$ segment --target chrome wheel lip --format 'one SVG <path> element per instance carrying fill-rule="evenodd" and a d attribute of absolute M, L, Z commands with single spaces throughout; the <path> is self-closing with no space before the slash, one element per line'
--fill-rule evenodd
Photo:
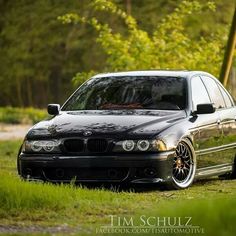
<path fill-rule="evenodd" d="M 176 148 L 173 166 L 172 177 L 173 180 L 176 185 L 181 188 L 185 188 L 189 186 L 192 182 L 194 178 L 196 167 L 195 161 L 193 157 L 193 154 L 189 146 L 186 142 L 182 141 L 180 141 Z M 182 172 L 181 177 L 182 175 L 182 178 L 176 178 L 176 172 L 174 174 L 174 171 L 181 171 Z M 179 164 L 181 164 L 177 169 L 177 164 L 181 163 Z M 188 172 L 184 171 L 185 167 L 186 168 Z M 185 176 L 185 178 L 183 178 L 183 172 Z M 180 159 L 181 161 L 181 162 L 179 161 Z M 178 172 L 177 175 L 179 174 Z"/>

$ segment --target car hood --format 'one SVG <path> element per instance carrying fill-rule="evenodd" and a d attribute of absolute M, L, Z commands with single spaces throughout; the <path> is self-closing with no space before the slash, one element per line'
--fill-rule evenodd
<path fill-rule="evenodd" d="M 187 116 L 185 111 L 164 111 L 142 110 L 123 110 L 125 111 L 117 110 L 107 110 L 105 111 L 83 111 L 63 112 L 51 119 L 40 122 L 30 129 L 26 138 L 29 139 L 38 137 L 42 138 L 53 137 L 85 136 L 102 136 L 120 138 L 130 138 L 139 136 L 137 135 L 148 136 L 154 136 L 163 130 L 171 126 Z"/>

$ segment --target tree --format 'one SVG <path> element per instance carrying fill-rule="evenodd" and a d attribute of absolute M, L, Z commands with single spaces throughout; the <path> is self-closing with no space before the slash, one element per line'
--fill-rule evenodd
<path fill-rule="evenodd" d="M 183 1 L 176 7 L 172 13 L 163 18 L 161 22 L 157 25 L 152 34 L 148 34 L 145 30 L 139 28 L 135 19 L 111 1 L 107 0 L 93 0 L 89 7 L 94 11 L 101 11 L 105 14 L 109 14 L 117 16 L 124 21 L 126 28 L 126 33 L 117 32 L 106 23 L 102 23 L 98 17 L 94 16 L 89 18 L 75 13 L 69 13 L 58 18 L 64 23 L 71 24 L 77 24 L 79 23 L 91 25 L 98 34 L 96 41 L 101 45 L 107 57 L 104 71 L 140 70 L 149 69 L 180 69 L 203 70 L 208 71 L 213 74 L 218 75 L 222 57 L 224 41 L 221 34 L 198 38 L 200 39 L 196 40 L 186 33 L 185 27 L 185 23 L 190 15 L 201 13 L 205 11 L 215 11 L 215 4 L 211 2 L 203 3 L 196 1 Z M 84 81 L 85 73 L 78 73 L 74 79 L 76 86 Z M 91 72 L 87 74 L 91 76 Z"/>
<path fill-rule="evenodd" d="M 69 5 L 67 1 L 61 0 L 55 1 L 51 0 L 47 1 L 41 0 L 36 1 L 24 0 L 16 0 L 8 1 L 0 0 L 0 6 L 2 14 L 0 16 L 0 41 L 1 45 L 0 50 L 0 84 L 1 88 L 0 99 L 0 105 L 23 106 L 41 106 L 45 107 L 48 102 L 62 102 L 72 92 L 71 77 L 79 70 L 85 70 L 83 59 L 80 54 L 88 44 L 91 48 L 92 42 L 87 42 L 89 32 L 75 26 L 63 26 L 57 19 L 58 15 L 64 14 L 69 11 L 75 8 L 79 8 L 81 12 L 84 12 L 86 7 L 86 1 L 82 0 L 78 3 L 71 1 Z M 76 40 L 81 37 L 81 40 Z"/>
<path fill-rule="evenodd" d="M 71 79 L 79 70 L 80 73 L 75 78 L 76 86 L 96 72 L 124 70 L 170 68 L 205 69 L 216 74 L 220 67 L 218 62 L 223 52 L 222 48 L 228 35 L 228 25 L 232 19 L 234 4 L 233 0 L 214 0 L 216 11 L 209 10 L 209 5 L 203 0 L 196 2 L 188 1 L 185 10 L 183 0 L 145 0 L 141 1 L 123 0 L 104 1 L 86 0 L 39 0 L 35 1 L 27 0 L 0 0 L 0 106 L 32 106 L 43 107 L 50 102 L 62 103 L 73 90 Z M 83 24 L 81 20 L 75 21 L 70 18 L 70 24 L 63 25 L 56 18 L 70 12 L 77 17 L 84 18 Z M 214 8 L 214 4 L 210 4 L 210 8 Z M 130 27 L 134 21 L 133 28 Z"/>

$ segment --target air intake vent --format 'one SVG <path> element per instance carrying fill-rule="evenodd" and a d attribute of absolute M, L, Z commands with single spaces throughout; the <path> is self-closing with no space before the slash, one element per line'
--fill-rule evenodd
<path fill-rule="evenodd" d="M 65 140 L 64 145 L 65 148 L 67 152 L 73 152 L 71 153 L 79 152 L 83 152 L 84 150 L 84 141 L 80 139 L 67 139 L 69 140 Z"/>
<path fill-rule="evenodd" d="M 100 153 L 102 152 L 106 152 L 108 145 L 108 144 L 107 140 L 103 139 L 89 139 L 87 142 L 87 148 L 89 152 L 96 152 Z"/>

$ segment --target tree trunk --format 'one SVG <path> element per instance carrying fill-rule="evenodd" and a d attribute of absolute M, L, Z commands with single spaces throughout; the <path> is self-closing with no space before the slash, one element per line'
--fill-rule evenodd
<path fill-rule="evenodd" d="M 16 105 L 20 107 L 23 107 L 23 101 L 22 94 L 21 83 L 19 78 L 16 78 L 16 91 L 17 95 L 16 93 L 17 99 Z"/>
<path fill-rule="evenodd" d="M 27 105 L 29 106 L 33 106 L 33 102 L 32 91 L 31 81 L 30 78 L 28 78 L 26 79 L 27 87 Z"/>
<path fill-rule="evenodd" d="M 131 0 L 126 0 L 126 10 L 128 15 L 131 15 L 131 11 L 132 7 Z"/>
<path fill-rule="evenodd" d="M 233 19 L 230 31 L 228 40 L 224 57 L 221 69 L 220 78 L 220 80 L 223 84 L 226 87 L 228 80 L 233 59 L 234 52 L 236 45 L 236 7 L 235 9 Z"/>

